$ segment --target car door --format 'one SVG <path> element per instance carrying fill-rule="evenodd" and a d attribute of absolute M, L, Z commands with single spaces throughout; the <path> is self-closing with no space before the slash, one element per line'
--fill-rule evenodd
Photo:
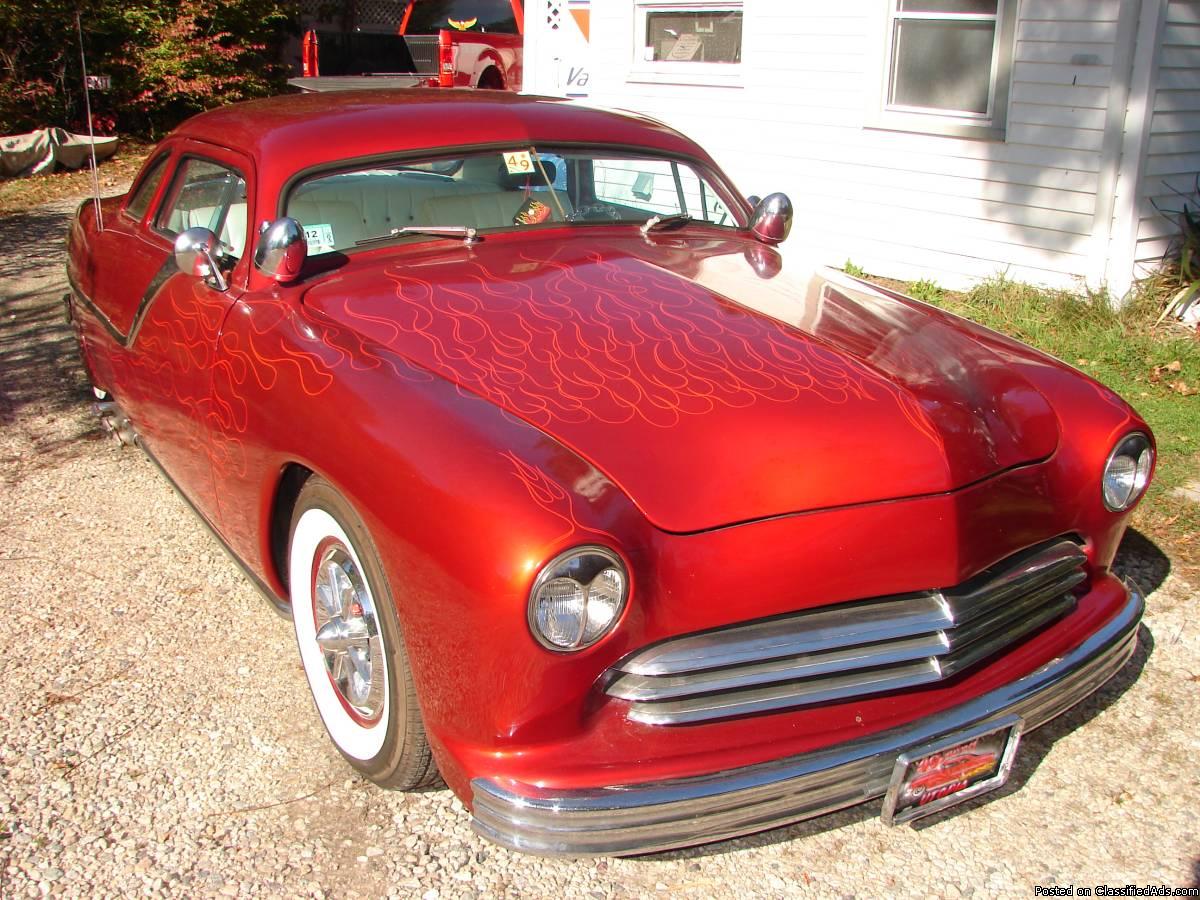
<path fill-rule="evenodd" d="M 144 304 L 127 335 L 125 353 L 126 370 L 120 399 L 146 448 L 195 507 L 212 524 L 219 528 L 219 508 L 211 463 L 212 367 L 218 336 L 226 315 L 243 291 L 247 269 L 248 215 L 252 172 L 249 160 L 234 152 L 209 145 L 185 142 L 173 163 L 169 184 L 158 202 L 155 214 L 147 219 L 144 237 L 160 265 L 145 293 Z M 221 268 L 227 273 L 229 288 L 222 292 L 202 279 L 178 271 L 173 260 L 173 241 L 182 230 L 198 226 L 211 229 L 221 241 Z"/>

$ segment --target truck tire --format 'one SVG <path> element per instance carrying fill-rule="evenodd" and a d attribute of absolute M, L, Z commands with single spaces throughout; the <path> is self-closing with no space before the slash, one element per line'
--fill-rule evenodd
<path fill-rule="evenodd" d="M 494 67 L 488 67 L 480 76 L 477 86 L 480 89 L 503 90 L 505 86 L 503 78 L 499 70 Z"/>

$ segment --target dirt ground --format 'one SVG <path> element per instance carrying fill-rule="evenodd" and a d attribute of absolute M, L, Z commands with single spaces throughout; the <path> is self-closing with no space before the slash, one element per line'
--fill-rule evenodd
<path fill-rule="evenodd" d="M 464 807 L 445 790 L 408 795 L 383 791 L 353 776 L 323 733 L 299 668 L 290 625 L 270 608 L 139 452 L 121 448 L 98 429 L 69 329 L 62 320 L 63 234 L 72 203 L 62 202 L 0 220 L 0 549 L 0 580 L 9 590 L 0 619 L 0 896 L 215 896 L 626 897 L 664 894 L 703 897 L 870 896 L 1033 896 L 1036 885 L 1200 884 L 1200 658 L 1195 587 L 1183 580 L 1160 549 L 1134 533 L 1125 542 L 1119 564 L 1149 590 L 1148 609 L 1137 657 L 1100 694 L 1023 740 L 1013 780 L 1004 790 L 910 828 L 881 826 L 876 802 L 791 827 L 700 848 L 625 860 L 551 861 L 512 854 L 474 836 Z"/>

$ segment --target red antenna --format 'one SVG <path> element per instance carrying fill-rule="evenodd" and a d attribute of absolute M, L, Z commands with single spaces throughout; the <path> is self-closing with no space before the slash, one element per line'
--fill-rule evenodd
<path fill-rule="evenodd" d="M 100 197 L 98 171 L 95 149 L 95 141 L 90 101 L 90 92 L 80 16 L 77 8 L 75 16 L 80 52 L 81 63 L 90 146 L 91 173 L 93 188 L 93 197 L 98 231 L 104 230 Z"/>

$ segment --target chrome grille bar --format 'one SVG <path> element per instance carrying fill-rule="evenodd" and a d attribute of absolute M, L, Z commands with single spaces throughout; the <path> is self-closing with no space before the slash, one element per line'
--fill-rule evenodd
<path fill-rule="evenodd" d="M 683 724 L 839 700 L 922 685 L 946 679 L 1004 650 L 1070 611 L 1076 602 L 1071 590 L 1085 580 L 1085 554 L 1076 542 L 1064 539 L 1020 553 L 954 588 L 860 601 L 668 640 L 634 653 L 608 671 L 606 693 L 631 702 L 629 717 L 650 724 Z"/>

